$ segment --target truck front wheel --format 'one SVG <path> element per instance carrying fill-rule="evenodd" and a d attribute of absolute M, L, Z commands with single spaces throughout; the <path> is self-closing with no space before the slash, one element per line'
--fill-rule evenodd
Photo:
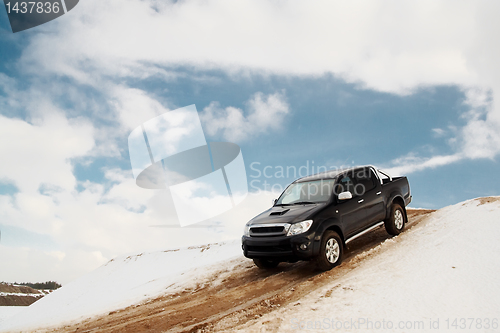
<path fill-rule="evenodd" d="M 384 221 L 386 231 L 391 235 L 396 235 L 400 234 L 403 230 L 407 221 L 407 217 L 404 209 L 399 205 L 399 204 L 395 203 L 391 205 L 391 210 L 389 218 Z"/>
<path fill-rule="evenodd" d="M 317 266 L 320 270 L 327 271 L 340 264 L 342 260 L 343 250 L 342 242 L 340 236 L 335 232 L 331 230 L 327 230 L 323 235 L 321 242 L 321 246 L 319 255 L 316 259 Z"/>

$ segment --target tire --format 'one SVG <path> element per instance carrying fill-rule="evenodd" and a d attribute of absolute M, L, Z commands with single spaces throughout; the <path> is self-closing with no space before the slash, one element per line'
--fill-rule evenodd
<path fill-rule="evenodd" d="M 407 221 L 407 218 L 405 210 L 398 203 L 392 204 L 389 218 L 384 221 L 385 227 L 388 234 L 393 235 L 399 235 L 403 231 Z"/>
<path fill-rule="evenodd" d="M 335 232 L 331 230 L 326 230 L 322 237 L 320 252 L 318 257 L 316 259 L 316 264 L 319 269 L 323 271 L 327 271 L 337 266 L 342 262 L 343 252 L 344 251 L 342 241 L 339 235 Z"/>
<path fill-rule="evenodd" d="M 270 269 L 278 267 L 279 261 L 267 259 L 253 259 L 255 265 L 261 269 Z"/>

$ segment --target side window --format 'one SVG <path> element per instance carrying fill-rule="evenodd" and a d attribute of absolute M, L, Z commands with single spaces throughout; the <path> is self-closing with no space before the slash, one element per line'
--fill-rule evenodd
<path fill-rule="evenodd" d="M 380 184 L 380 180 L 377 177 L 375 173 L 376 172 L 372 172 L 371 177 L 373 183 L 375 188 L 378 184 Z"/>
<path fill-rule="evenodd" d="M 347 191 L 351 192 L 353 197 L 358 197 L 362 196 L 367 192 L 374 189 L 377 183 L 377 179 L 374 173 L 371 169 L 360 169 L 348 174 L 343 175 L 340 179 L 336 186 L 335 190 L 335 194 L 337 195 L 342 192 Z"/>
<path fill-rule="evenodd" d="M 350 176 L 348 175 L 344 175 L 339 181 L 335 187 L 335 195 L 337 195 L 343 192 L 348 191 L 354 196 L 354 183 Z"/>
<path fill-rule="evenodd" d="M 363 170 L 355 173 L 355 191 L 358 196 L 360 196 L 376 187 L 375 179 L 376 179 L 374 174 L 370 169 L 368 170 Z"/>

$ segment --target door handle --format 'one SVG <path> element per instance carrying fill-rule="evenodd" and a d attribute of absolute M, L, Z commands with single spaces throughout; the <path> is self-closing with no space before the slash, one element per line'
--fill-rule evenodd
<path fill-rule="evenodd" d="M 380 191 L 375 194 L 378 195 L 379 195 L 383 192 Z"/>
<path fill-rule="evenodd" d="M 362 200 L 358 200 L 358 203 L 360 203 L 364 202 L 364 199 L 360 199 Z"/>

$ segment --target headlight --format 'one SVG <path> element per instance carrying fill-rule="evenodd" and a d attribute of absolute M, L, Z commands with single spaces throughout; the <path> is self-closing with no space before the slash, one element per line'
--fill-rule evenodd
<path fill-rule="evenodd" d="M 244 230 L 244 236 L 245 236 L 249 237 L 250 235 L 249 236 L 250 225 L 246 224 L 248 225 L 245 225 Z"/>
<path fill-rule="evenodd" d="M 287 236 L 290 236 L 300 234 L 305 232 L 310 229 L 311 226 L 313 222 L 312 220 L 307 220 L 302 222 L 296 223 L 291 225 L 288 231 Z"/>

